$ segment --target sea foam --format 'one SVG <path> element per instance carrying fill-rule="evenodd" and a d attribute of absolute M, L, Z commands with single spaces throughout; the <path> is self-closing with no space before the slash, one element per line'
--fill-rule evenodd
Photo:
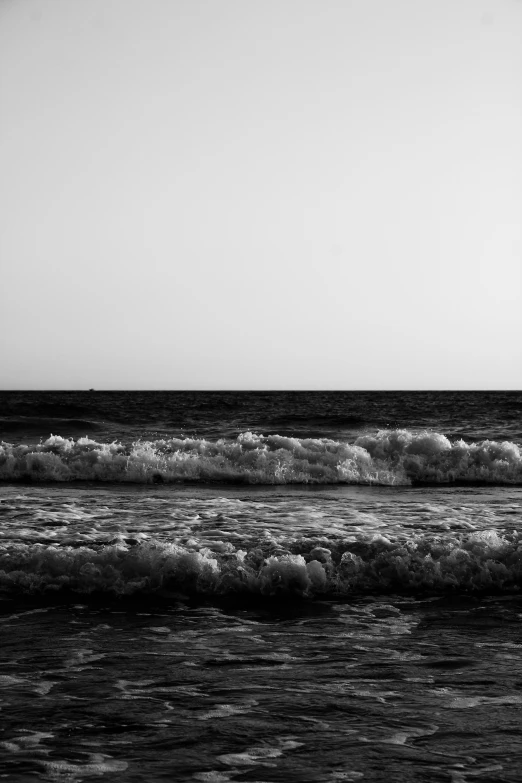
<path fill-rule="evenodd" d="M 240 549 L 229 543 L 218 551 L 202 546 L 196 541 L 182 545 L 153 539 L 131 544 L 121 541 L 115 544 L 96 546 L 64 546 L 18 543 L 0 549 L 0 590 L 4 593 L 47 593 L 64 589 L 84 594 L 103 593 L 119 596 L 142 594 L 173 595 L 177 594 L 223 595 L 257 594 L 261 596 L 296 595 L 304 597 L 325 596 L 347 596 L 355 594 L 417 592 L 518 592 L 522 583 L 522 548 L 519 533 L 483 530 L 471 533 L 417 534 L 408 538 L 370 534 L 359 534 L 346 540 L 327 542 L 307 537 L 277 543 L 265 538 L 251 544 L 247 549 Z"/>
<path fill-rule="evenodd" d="M 87 437 L 76 440 L 54 435 L 36 445 L 0 444 L 0 480 L 67 481 L 79 480 L 140 483 L 199 482 L 233 482 L 255 484 L 355 484 L 408 485 L 416 483 L 484 482 L 494 484 L 522 484 L 522 454 L 519 446 L 511 442 L 484 441 L 469 444 L 461 440 L 452 442 L 444 435 L 432 431 L 383 430 L 373 434 L 362 435 L 352 444 L 320 437 L 303 439 L 273 435 L 267 436 L 246 432 L 233 439 L 210 440 L 191 438 L 133 442 L 130 446 L 119 443 L 100 443 Z"/>

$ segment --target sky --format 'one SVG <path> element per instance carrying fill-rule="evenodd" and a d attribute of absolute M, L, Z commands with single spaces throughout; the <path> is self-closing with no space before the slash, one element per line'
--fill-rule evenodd
<path fill-rule="evenodd" d="M 0 17 L 0 388 L 14 389 L 522 389 L 522 1 L 513 0 L 1 0 Z"/>

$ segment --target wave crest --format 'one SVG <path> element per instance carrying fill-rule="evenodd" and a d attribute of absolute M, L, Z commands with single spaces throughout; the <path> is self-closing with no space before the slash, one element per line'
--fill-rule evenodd
<path fill-rule="evenodd" d="M 428 431 L 382 430 L 375 434 L 362 435 L 352 444 L 324 438 L 298 438 L 275 435 L 265 436 L 247 432 L 234 439 L 211 440 L 190 438 L 135 442 L 129 446 L 118 443 L 100 443 L 87 437 L 76 440 L 55 435 L 36 445 L 16 445 L 0 443 L 0 480 L 68 481 L 79 480 L 143 483 L 196 481 L 201 482 L 236 482 L 254 484 L 290 484 L 295 483 L 408 485 L 415 483 L 484 482 L 494 484 L 522 484 L 522 454 L 519 446 L 511 442 L 486 441 L 470 443 L 460 440 L 452 442 L 442 434 Z"/>
<path fill-rule="evenodd" d="M 296 595 L 304 597 L 416 591 L 518 592 L 522 583 L 522 552 L 519 533 L 484 530 L 469 534 L 463 533 L 441 536 L 422 534 L 406 539 L 395 539 L 376 534 L 362 534 L 344 541 L 327 542 L 305 538 L 287 542 L 285 546 L 270 540 L 254 542 L 247 550 L 237 549 L 229 542 L 217 551 L 208 548 L 150 540 L 131 543 L 120 541 L 114 544 L 97 546 L 43 546 L 39 544 L 18 544 L 0 552 L 0 589 L 5 593 L 46 593 L 66 589 L 84 594 L 105 593 L 117 596 L 145 594 L 168 596 L 177 593 L 207 595 L 257 594 L 261 596 Z"/>

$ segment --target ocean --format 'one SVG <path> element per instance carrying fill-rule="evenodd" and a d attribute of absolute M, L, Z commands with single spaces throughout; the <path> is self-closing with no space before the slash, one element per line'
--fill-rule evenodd
<path fill-rule="evenodd" d="M 10 781 L 205 781 L 209 783 L 313 781 L 522 781 L 522 392 L 86 392 L 0 392 L 0 777 Z"/>

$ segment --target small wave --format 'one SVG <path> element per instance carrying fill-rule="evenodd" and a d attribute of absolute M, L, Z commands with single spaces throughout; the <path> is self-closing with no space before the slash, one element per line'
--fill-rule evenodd
<path fill-rule="evenodd" d="M 355 415 L 313 415 L 288 413 L 276 416 L 272 416 L 261 422 L 259 429 L 266 432 L 292 437 L 308 438 L 335 437 L 340 437 L 347 433 L 353 434 L 359 432 L 372 425 L 376 427 L 376 423 Z"/>
<path fill-rule="evenodd" d="M 91 421 L 81 419 L 45 418 L 32 417 L 25 419 L 14 419 L 0 421 L 0 434 L 24 436 L 29 436 L 48 435 L 56 430 L 73 435 L 89 432 L 93 432 L 99 430 L 100 426 Z"/>
<path fill-rule="evenodd" d="M 82 417 L 92 415 L 93 410 L 92 406 L 81 405 L 62 402 L 57 403 L 49 402 L 17 401 L 8 401 L 3 407 L 5 414 L 11 416 L 34 417 L 46 417 L 56 419 L 62 419 Z"/>
<path fill-rule="evenodd" d="M 414 433 L 408 430 L 383 430 L 373 435 L 362 435 L 352 444 L 321 438 L 295 438 L 278 435 L 264 436 L 246 432 L 233 439 L 208 440 L 196 438 L 177 438 L 153 441 L 137 441 L 129 446 L 118 443 L 100 443 L 87 437 L 76 440 L 54 435 L 38 445 L 0 444 L 0 479 L 7 481 L 19 480 L 52 481 L 95 480 L 111 482 L 154 483 L 185 482 L 228 482 L 258 484 L 348 484 L 407 485 L 422 483 L 476 482 L 494 484 L 522 484 L 522 454 L 519 446 L 511 442 L 483 441 L 469 444 L 461 440 L 452 442 L 442 434 L 426 431 Z"/>
<path fill-rule="evenodd" d="M 313 427 L 324 426 L 331 428 L 356 428 L 361 427 L 368 423 L 365 419 L 354 415 L 344 415 L 334 414 L 321 416 L 319 415 L 295 414 L 285 414 L 279 416 L 271 417 L 271 423 L 283 426 L 289 426 L 293 424 L 304 426 L 308 425 Z"/>
<path fill-rule="evenodd" d="M 85 594 L 102 593 L 120 596 L 147 594 L 166 596 L 177 594 L 225 596 L 240 595 L 313 597 L 318 596 L 344 597 L 356 594 L 440 592 L 518 592 L 522 583 L 522 551 L 519 533 L 484 530 L 469 534 L 455 533 L 448 536 L 419 535 L 398 539 L 377 534 L 360 534 L 346 541 L 300 539 L 286 542 L 287 547 L 266 540 L 254 543 L 247 549 L 237 549 L 230 543 L 222 544 L 219 551 L 198 547 L 197 541 L 184 545 L 153 540 L 141 541 L 123 539 L 108 545 L 92 546 L 48 546 L 20 543 L 0 551 L 0 590 L 5 594 L 39 594 L 67 590 Z"/>

